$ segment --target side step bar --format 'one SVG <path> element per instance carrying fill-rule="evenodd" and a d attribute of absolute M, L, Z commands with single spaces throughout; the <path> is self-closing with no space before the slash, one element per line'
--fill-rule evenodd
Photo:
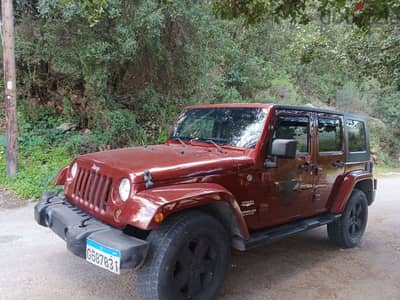
<path fill-rule="evenodd" d="M 300 220 L 287 224 L 282 225 L 264 230 L 252 233 L 249 240 L 245 240 L 238 238 L 234 238 L 233 243 L 233 247 L 238 250 L 243 251 L 253 248 L 257 246 L 270 243 L 274 241 L 278 240 L 296 233 L 312 229 L 320 226 L 325 225 L 334 221 L 341 217 L 341 214 L 324 213 L 324 214 L 309 218 Z"/>

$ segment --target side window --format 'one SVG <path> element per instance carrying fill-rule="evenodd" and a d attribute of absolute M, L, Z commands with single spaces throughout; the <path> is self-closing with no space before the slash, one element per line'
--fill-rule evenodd
<path fill-rule="evenodd" d="M 364 122 L 356 120 L 352 120 L 348 119 L 347 121 L 346 119 L 346 128 L 348 136 L 348 142 L 349 152 L 362 152 L 367 150 L 365 127 Z"/>
<path fill-rule="evenodd" d="M 322 118 L 318 118 L 318 122 L 319 152 L 336 152 L 342 150 L 342 136 L 341 123 L 340 119 Z"/>
<path fill-rule="evenodd" d="M 278 116 L 277 125 L 274 132 L 273 139 L 295 139 L 297 142 L 297 153 L 305 153 L 309 152 L 309 117 L 291 116 Z"/>

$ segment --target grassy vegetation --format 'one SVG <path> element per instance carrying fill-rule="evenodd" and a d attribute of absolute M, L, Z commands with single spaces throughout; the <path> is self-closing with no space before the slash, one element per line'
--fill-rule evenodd
<path fill-rule="evenodd" d="M 76 133 L 68 132 L 64 133 L 54 127 L 49 129 L 63 120 L 51 119 L 47 119 L 46 122 L 39 122 L 33 125 L 24 121 L 23 115 L 19 113 L 20 128 L 19 141 L 18 174 L 14 177 L 6 177 L 6 158 L 5 139 L 4 134 L 1 135 L 0 160 L 0 186 L 14 191 L 22 198 L 26 199 L 39 197 L 43 191 L 50 188 L 54 188 L 54 179 L 60 168 L 66 165 L 70 162 L 74 155 L 70 150 L 73 143 L 79 135 Z"/>
<path fill-rule="evenodd" d="M 44 190 L 54 187 L 53 181 L 57 173 L 61 167 L 69 163 L 71 159 L 71 155 L 67 152 L 65 148 L 60 147 L 45 149 L 41 147 L 34 147 L 27 149 L 21 149 L 19 160 L 19 169 L 18 174 L 14 177 L 6 177 L 6 161 L 4 149 L 1 150 L 0 155 L 0 185 L 8 189 L 14 190 L 19 197 L 27 199 L 39 197 Z"/>
<path fill-rule="evenodd" d="M 323 22 L 313 7 L 304 7 L 308 21 L 295 24 L 279 12 L 272 17 L 267 14 L 250 25 L 246 18 L 218 19 L 208 1 L 173 1 L 133 1 L 17 0 L 15 17 L 19 128 L 20 171 L 15 179 L 5 178 L 4 144 L 0 159 L 0 185 L 16 190 L 23 198 L 36 197 L 46 188 L 58 169 L 77 154 L 133 145 L 164 142 L 170 125 L 185 105 L 195 104 L 237 102 L 273 102 L 301 105 L 311 103 L 316 106 L 370 115 L 371 143 L 375 159 L 379 165 L 397 166 L 400 153 L 400 81 L 398 65 L 400 58 L 400 26 L 397 19 L 392 22 L 383 22 L 362 30 L 355 24 L 346 20 Z M 61 132 L 55 128 L 65 122 L 73 123 L 76 131 Z M 290 11 L 292 1 L 285 1 Z"/>

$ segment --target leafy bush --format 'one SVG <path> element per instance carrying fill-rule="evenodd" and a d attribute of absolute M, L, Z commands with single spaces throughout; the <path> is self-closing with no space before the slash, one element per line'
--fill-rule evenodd
<path fill-rule="evenodd" d="M 136 115 L 128 110 L 118 109 L 113 111 L 106 111 L 98 112 L 97 123 L 95 129 L 95 138 L 99 144 L 109 145 L 112 148 L 121 147 L 125 145 L 142 144 L 146 143 L 146 137 L 143 130 L 136 122 Z"/>
<path fill-rule="evenodd" d="M 100 0 L 87 1 L 69 0 L 46 0 L 22 1 L 16 2 L 16 58 L 18 73 L 18 94 L 20 129 L 21 173 L 17 179 L 0 178 L 0 184 L 22 186 L 22 176 L 28 185 L 44 186 L 45 170 L 50 175 L 52 166 L 56 167 L 57 155 L 63 160 L 77 154 L 147 143 L 156 143 L 165 141 L 172 123 L 183 107 L 189 104 L 232 102 L 275 102 L 293 104 L 311 104 L 363 113 L 383 122 L 386 127 L 372 127 L 372 141 L 379 163 L 393 163 L 400 156 L 399 57 L 399 23 L 377 24 L 366 32 L 346 23 L 324 24 L 317 18 L 310 18 L 307 25 L 293 24 L 283 19 L 277 24 L 268 19 L 259 19 L 257 24 L 249 26 L 244 19 L 222 20 L 214 16 L 209 4 L 202 1 L 122 1 Z M 76 131 L 61 132 L 55 128 L 66 121 L 76 125 Z M 307 16 L 318 15 L 312 7 L 305 6 Z M 4 168 L 4 152 L 0 159 Z M 35 159 L 41 155 L 47 156 L 42 160 Z"/>
<path fill-rule="evenodd" d="M 26 150 L 22 148 L 19 154 L 18 166 L 19 168 L 17 175 L 14 177 L 5 177 L 6 169 L 5 149 L 0 150 L 0 185 L 13 190 L 22 198 L 38 198 L 43 191 L 53 187 L 53 182 L 56 175 L 59 170 L 70 162 L 71 156 L 67 153 L 66 149 L 61 147 L 44 149 L 43 147 L 37 146 L 27 148 Z"/>

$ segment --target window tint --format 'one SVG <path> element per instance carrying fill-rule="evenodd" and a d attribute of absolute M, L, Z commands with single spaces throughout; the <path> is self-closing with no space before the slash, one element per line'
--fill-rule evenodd
<path fill-rule="evenodd" d="M 319 152 L 324 152 L 341 151 L 342 149 L 341 127 L 341 123 L 340 119 L 319 118 L 318 121 L 319 148 Z"/>
<path fill-rule="evenodd" d="M 349 152 L 353 152 L 366 151 L 366 143 L 365 126 L 363 122 L 362 121 L 352 120 L 346 120 L 346 128 L 348 136 L 348 142 Z"/>
<path fill-rule="evenodd" d="M 277 127 L 275 130 L 273 138 L 276 139 L 295 139 L 297 142 L 297 152 L 309 152 L 308 146 L 309 144 L 308 140 L 309 132 L 309 121 L 308 117 L 288 116 L 279 116 L 278 119 Z"/>

